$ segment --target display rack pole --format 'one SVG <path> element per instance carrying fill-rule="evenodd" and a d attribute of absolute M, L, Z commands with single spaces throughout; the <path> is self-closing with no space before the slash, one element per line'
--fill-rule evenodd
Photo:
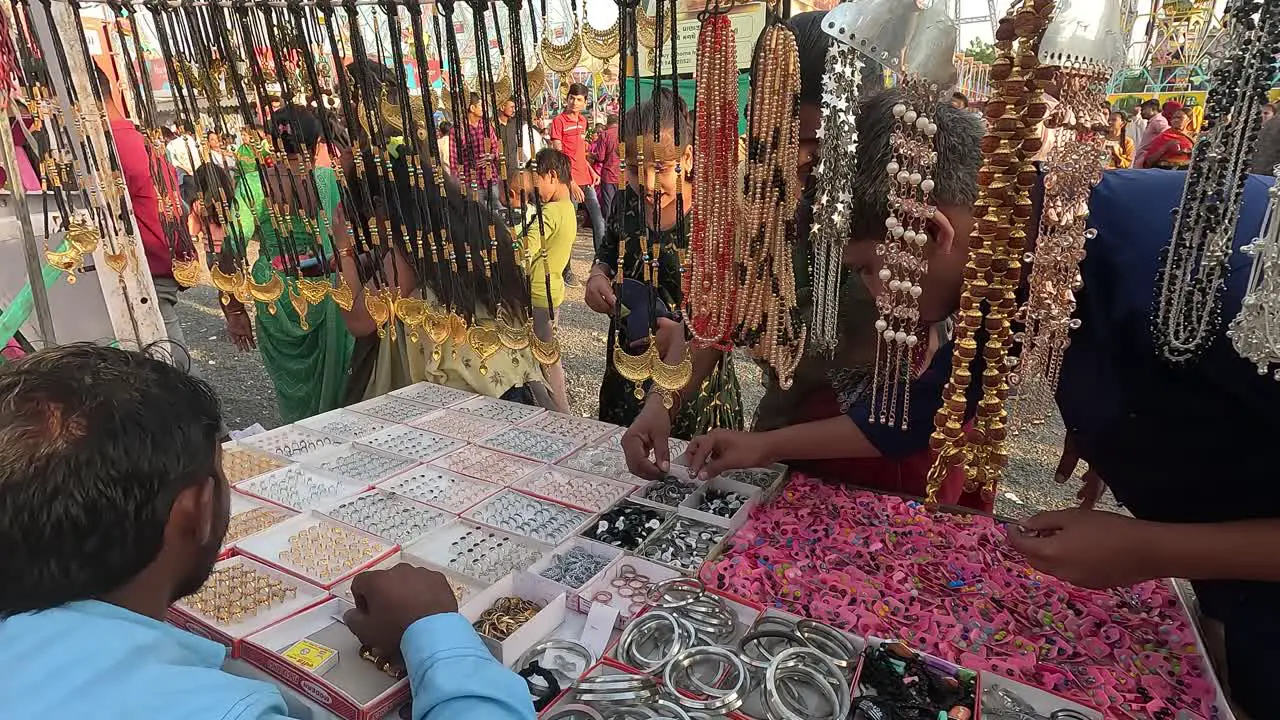
<path fill-rule="evenodd" d="M 124 193 L 123 211 L 135 233 L 130 235 L 122 233 L 114 238 L 103 238 L 93 253 L 94 263 L 115 338 L 122 343 L 142 347 L 168 338 L 157 301 L 153 281 L 147 267 L 141 237 L 128 194 Z M 100 114 L 91 85 L 89 71 L 79 47 L 83 30 L 78 15 L 68 3 L 57 0 L 47 4 L 34 3 L 30 5 L 35 33 L 46 57 L 56 57 L 55 42 L 67 42 L 65 54 L 69 71 L 64 77 L 55 63 L 48 63 L 55 96 L 65 118 L 82 118 L 84 123 L 67 123 L 67 129 L 73 138 L 67 150 L 73 151 L 78 167 L 88 168 L 90 163 L 77 136 L 83 133 L 85 141 L 93 144 L 94 152 L 99 160 L 103 183 L 118 180 L 107 166 L 106 138 L 99 123 Z M 106 260 L 113 242 L 117 253 L 124 253 L 124 262 L 119 271 Z M 82 107 L 74 107 L 69 103 L 68 85 L 73 87 Z M 81 182 L 98 182 L 86 172 Z"/>
<path fill-rule="evenodd" d="M 16 149 L 12 130 L 14 121 L 21 122 L 21 118 L 18 114 L 10 115 L 10 100 L 0 103 L 0 135 L 0 165 L 8 169 L 9 185 L 14 209 L 19 225 L 28 281 L 31 291 L 37 329 L 43 346 L 56 344 L 55 330 L 50 308 L 48 291 L 43 278 L 43 265 L 40 247 L 32 225 L 29 213 L 26 193 L 18 167 Z"/>

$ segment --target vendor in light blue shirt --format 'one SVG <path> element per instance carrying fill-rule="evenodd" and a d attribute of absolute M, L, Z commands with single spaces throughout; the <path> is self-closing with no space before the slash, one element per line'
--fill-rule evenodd
<path fill-rule="evenodd" d="M 160 621 L 171 602 L 196 591 L 210 574 L 229 523 L 229 492 L 217 440 L 221 419 L 218 401 L 206 383 L 144 353 L 79 344 L 39 351 L 0 372 L 0 718 L 19 720 L 90 718 L 97 720 L 277 720 L 289 714 L 276 686 L 222 672 L 225 648 Z M 415 720 L 532 720 L 534 712 L 525 681 L 496 662 L 458 610 L 451 589 L 439 573 L 405 565 L 358 575 L 352 587 L 358 606 L 345 621 L 364 645 L 400 649 L 411 683 Z"/>

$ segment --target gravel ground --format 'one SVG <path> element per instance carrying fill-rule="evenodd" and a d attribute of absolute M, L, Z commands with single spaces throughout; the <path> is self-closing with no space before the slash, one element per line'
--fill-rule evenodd
<path fill-rule="evenodd" d="M 214 289 L 200 286 L 181 294 L 178 310 L 193 358 L 201 374 L 215 386 L 222 398 L 229 428 L 239 429 L 257 422 L 269 429 L 279 424 L 273 388 L 257 352 L 238 353 L 228 339 Z M 1013 517 L 1022 517 L 1043 509 L 1059 509 L 1075 506 L 1079 482 L 1055 483 L 1052 478 L 1059 457 L 1064 429 L 1056 415 L 1035 430 L 1023 433 L 1014 440 L 1011 461 L 996 503 L 996 512 Z M 562 352 L 573 410 L 580 415 L 595 417 L 598 406 L 599 379 L 603 373 L 608 319 L 589 310 L 583 301 L 583 287 L 568 288 L 560 319 Z M 758 368 L 744 357 L 737 365 L 746 416 L 750 417 L 763 393 Z M 572 263 L 575 273 L 585 282 L 591 261 L 590 239 L 580 237 Z M 1115 509 L 1109 493 L 1099 506 Z"/>

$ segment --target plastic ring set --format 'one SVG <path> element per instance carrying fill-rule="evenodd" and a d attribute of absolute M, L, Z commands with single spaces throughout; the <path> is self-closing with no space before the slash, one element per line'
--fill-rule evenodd
<path fill-rule="evenodd" d="M 235 624 L 288 599 L 296 597 L 297 587 L 244 565 L 232 565 L 215 569 L 199 590 L 194 594 L 183 599 L 181 604 L 216 621 L 220 625 L 226 626 Z"/>
<path fill-rule="evenodd" d="M 494 527 L 556 545 L 568 539 L 578 527 L 590 518 L 588 514 L 554 503 L 538 499 L 513 491 L 505 491 L 485 501 L 465 515 L 472 519 Z"/>
<path fill-rule="evenodd" d="M 479 442 L 481 446 L 547 463 L 553 463 L 568 455 L 580 445 L 578 441 L 521 427 L 511 427 L 500 431 Z"/>
<path fill-rule="evenodd" d="M 412 460 L 364 449 L 357 446 L 349 446 L 346 450 L 325 458 L 313 460 L 311 464 L 321 469 L 358 482 L 373 483 L 417 464 Z"/>
<path fill-rule="evenodd" d="M 343 409 L 339 409 L 325 413 L 303 421 L 299 424 L 321 433 L 354 440 L 379 432 L 391 426 L 388 422 L 377 418 Z"/>
<path fill-rule="evenodd" d="M 699 484 L 695 482 L 681 479 L 672 475 L 666 475 L 660 480 L 655 481 L 641 490 L 640 497 L 646 500 L 673 507 L 679 506 L 682 502 L 699 488 Z"/>
<path fill-rule="evenodd" d="M 446 522 L 449 518 L 445 514 L 428 509 L 405 498 L 387 492 L 373 492 L 345 500 L 324 513 L 335 519 L 398 544 L 404 545 Z"/>
<path fill-rule="evenodd" d="M 298 466 L 292 466 L 243 482 L 239 488 L 292 508 L 303 510 L 312 508 L 330 499 L 336 498 L 350 492 L 342 482 L 316 474 Z"/>
<path fill-rule="evenodd" d="M 458 449 L 466 444 L 462 441 L 438 435 L 410 426 L 394 426 L 363 439 L 361 444 L 387 452 L 425 462 Z"/>
<path fill-rule="evenodd" d="M 723 528 L 678 516 L 660 529 L 642 547 L 639 554 L 647 559 L 687 571 L 696 571 L 710 554 L 722 543 L 727 534 Z"/>
<path fill-rule="evenodd" d="M 481 481 L 453 475 L 440 470 L 423 468 L 403 475 L 381 485 L 383 489 L 421 501 L 454 513 L 460 513 L 498 491 L 499 487 Z"/>

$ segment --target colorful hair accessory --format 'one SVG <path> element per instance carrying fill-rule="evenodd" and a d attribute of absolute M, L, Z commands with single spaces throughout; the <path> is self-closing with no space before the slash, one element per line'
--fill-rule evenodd
<path fill-rule="evenodd" d="M 957 515 L 928 508 L 918 502 L 822 483 L 797 474 L 774 502 L 757 507 L 717 561 L 704 565 L 701 576 L 707 586 L 821 621 L 860 635 L 904 639 L 917 649 L 974 670 L 986 670 L 1102 710 L 1107 717 L 1152 717 L 1156 707 L 1191 718 L 1212 718 L 1216 692 L 1205 676 L 1189 622 L 1168 582 L 1150 582 L 1130 588 L 1096 591 L 1075 587 L 1034 570 L 1009 546 L 1003 526 L 989 517 Z"/>

